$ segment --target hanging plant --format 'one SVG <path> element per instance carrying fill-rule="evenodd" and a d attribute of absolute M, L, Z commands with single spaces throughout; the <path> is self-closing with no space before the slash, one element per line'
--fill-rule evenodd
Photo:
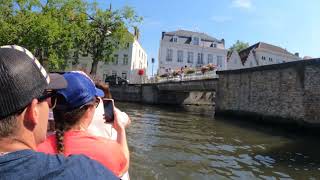
<path fill-rule="evenodd" d="M 139 69 L 138 72 L 139 77 L 140 76 L 144 75 L 144 70 L 143 69 Z"/>
<path fill-rule="evenodd" d="M 201 71 L 203 74 L 209 70 L 209 68 L 205 66 L 203 66 L 202 68 L 201 66 Z"/>
<path fill-rule="evenodd" d="M 173 71 L 172 75 L 175 76 L 181 75 L 181 71 L 180 70 L 176 70 L 174 71 Z"/>
<path fill-rule="evenodd" d="M 186 74 L 190 74 L 195 73 L 195 69 L 189 68 L 188 67 L 185 71 Z"/>
<path fill-rule="evenodd" d="M 208 64 L 207 67 L 209 71 L 212 71 L 216 69 L 216 65 L 212 64 Z"/>

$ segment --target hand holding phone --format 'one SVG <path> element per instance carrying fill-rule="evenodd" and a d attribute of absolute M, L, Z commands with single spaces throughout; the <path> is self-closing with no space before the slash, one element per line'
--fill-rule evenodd
<path fill-rule="evenodd" d="M 104 112 L 105 122 L 108 123 L 113 123 L 114 121 L 114 101 L 115 100 L 111 99 L 104 98 L 103 101 L 104 108 Z"/>

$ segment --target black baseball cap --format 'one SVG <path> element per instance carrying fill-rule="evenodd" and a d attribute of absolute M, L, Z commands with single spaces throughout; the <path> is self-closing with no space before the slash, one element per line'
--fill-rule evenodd
<path fill-rule="evenodd" d="M 62 75 L 56 73 L 48 74 L 31 52 L 24 48 L 16 45 L 9 45 L 7 46 L 1 46 L 0 49 L 0 120 L 4 118 L 17 112 L 27 106 L 34 98 L 38 98 L 43 94 L 45 90 L 55 90 L 62 89 L 67 87 L 67 82 Z"/>

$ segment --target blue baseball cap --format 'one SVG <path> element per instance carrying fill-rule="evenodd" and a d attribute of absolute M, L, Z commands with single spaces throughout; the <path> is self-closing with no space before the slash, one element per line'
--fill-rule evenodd
<path fill-rule="evenodd" d="M 99 97 L 103 97 L 105 93 L 101 90 L 95 87 L 95 85 L 92 80 L 85 75 L 81 73 L 77 72 L 67 72 L 63 74 L 63 76 L 66 80 L 68 84 L 67 88 L 63 89 L 57 91 L 57 93 L 62 95 L 65 99 L 68 105 L 67 105 L 66 109 L 74 109 L 81 106 L 86 104 L 94 99 L 94 97 L 98 96 Z"/>

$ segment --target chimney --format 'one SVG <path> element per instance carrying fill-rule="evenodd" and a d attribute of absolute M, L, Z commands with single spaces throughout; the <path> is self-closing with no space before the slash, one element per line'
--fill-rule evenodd
<path fill-rule="evenodd" d="M 299 53 L 297 51 L 294 55 L 298 57 L 299 57 Z"/>
<path fill-rule="evenodd" d="M 165 32 L 163 30 L 162 35 L 162 40 L 164 38 Z"/>
<path fill-rule="evenodd" d="M 134 36 L 135 36 L 138 41 L 140 37 L 140 33 L 139 30 L 135 25 L 134 30 Z"/>

